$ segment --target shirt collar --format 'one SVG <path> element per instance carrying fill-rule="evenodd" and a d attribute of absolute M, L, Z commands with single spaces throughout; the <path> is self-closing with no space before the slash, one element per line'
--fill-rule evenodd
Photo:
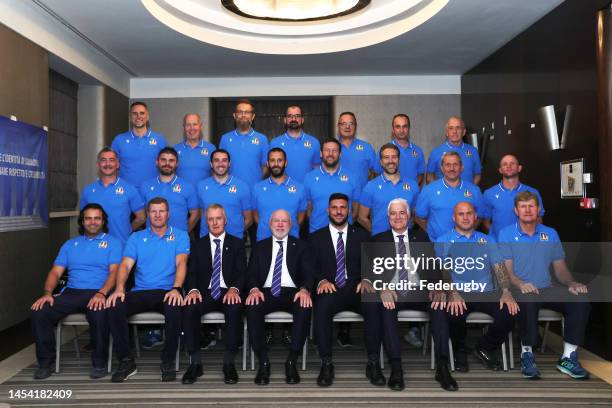
<path fill-rule="evenodd" d="M 237 129 L 234 130 L 234 134 L 238 137 L 245 137 L 250 138 L 255 132 L 255 131 L 252 127 L 249 132 L 245 134 L 240 133 Z"/>
<path fill-rule="evenodd" d="M 273 234 L 271 238 L 272 238 L 273 244 L 277 243 L 277 241 L 282 241 L 283 243 L 284 248 L 288 247 L 287 246 L 288 240 L 288 236 L 289 236 L 288 234 L 282 239 L 275 238 Z M 274 244 L 273 247 L 274 249 Z"/>
<path fill-rule="evenodd" d="M 526 236 L 530 237 L 530 235 L 529 235 L 521 229 L 519 222 L 517 221 L 515 224 L 516 230 L 520 237 L 521 236 Z M 540 224 L 536 224 L 536 225 L 533 236 L 534 236 L 540 232 L 541 226 Z"/>
<path fill-rule="evenodd" d="M 287 175 L 287 177 L 284 182 L 279 185 L 288 185 L 291 179 L 291 177 Z M 272 180 L 271 176 L 267 178 L 270 184 L 277 184 Z"/>
<path fill-rule="evenodd" d="M 298 138 L 294 138 L 288 134 L 287 130 L 284 135 L 285 135 L 286 138 L 290 140 L 301 141 L 304 139 L 305 135 L 304 131 L 302 129 Z"/>
<path fill-rule="evenodd" d="M 342 166 L 340 165 L 335 172 L 331 173 L 330 173 L 323 169 L 323 165 L 320 165 L 320 170 L 323 175 L 333 176 L 341 174 L 342 170 Z"/>
<path fill-rule="evenodd" d="M 213 176 L 210 177 L 213 179 L 213 182 L 220 186 L 227 185 L 229 185 L 233 179 L 233 176 L 231 175 L 229 175 L 227 179 L 226 179 L 224 183 L 219 183 L 215 177 Z"/>
<path fill-rule="evenodd" d="M 465 143 L 462 141 L 460 145 L 456 146 L 448 142 L 448 140 L 445 142 L 448 147 L 452 149 L 457 148 L 463 150 L 464 148 Z"/>
<path fill-rule="evenodd" d="M 515 189 L 508 189 L 504 187 L 502 182 L 501 181 L 498 185 L 500 189 L 504 192 L 510 192 L 515 191 L 519 192 L 523 186 L 520 182 Z"/>
<path fill-rule="evenodd" d="M 476 231 L 473 231 L 471 235 L 469 237 L 466 235 L 462 233 L 455 228 L 453 228 L 454 238 L 455 239 L 462 239 L 469 240 L 473 238 L 476 233 Z"/>
<path fill-rule="evenodd" d="M 151 134 L 151 129 L 148 129 L 146 134 L 141 137 L 145 138 L 149 138 Z M 135 136 L 132 129 L 130 129 L 130 134 L 133 139 L 137 138 L 139 137 Z"/>
<path fill-rule="evenodd" d="M 184 147 L 190 149 L 203 148 L 204 146 L 204 140 L 202 137 L 195 147 L 191 147 L 191 145 L 185 139 L 183 142 Z"/>
<path fill-rule="evenodd" d="M 448 189 L 454 189 L 454 188 L 448 185 L 445 181 L 444 177 L 442 177 L 441 180 L 443 185 Z M 460 179 L 460 185 L 459 183 L 458 187 L 454 187 L 457 189 L 461 189 L 463 186 L 463 181 L 464 180 Z"/>
<path fill-rule="evenodd" d="M 172 226 L 168 226 L 163 236 L 159 238 L 167 237 L 173 234 L 173 228 Z M 153 232 L 150 226 L 146 230 L 150 236 L 157 237 L 159 236 Z"/>
<path fill-rule="evenodd" d="M 395 230 L 391 229 L 394 239 L 395 242 L 397 242 L 399 234 L 400 235 L 402 235 L 404 239 L 404 241 L 409 241 L 408 235 L 408 228 L 407 228 L 401 233 L 397 233 Z"/>
<path fill-rule="evenodd" d="M 115 182 L 109 184 L 109 185 L 113 185 L 113 186 L 117 185 L 120 179 L 120 178 L 118 175 L 115 181 Z M 97 180 L 99 185 L 103 187 L 104 187 L 104 185 L 99 177 Z"/>
<path fill-rule="evenodd" d="M 339 229 L 332 224 L 330 222 L 329 226 L 330 232 L 333 234 L 331 235 L 336 235 L 340 232 L 342 232 L 346 240 L 346 238 L 348 230 L 348 223 L 341 229 Z"/>
<path fill-rule="evenodd" d="M 175 176 L 171 181 L 166 183 L 161 181 L 158 175 L 157 179 L 158 183 L 159 184 L 166 184 L 173 185 L 177 180 L 178 176 L 176 174 Z"/>
<path fill-rule="evenodd" d="M 393 139 L 391 143 L 393 144 L 400 149 L 412 149 L 413 147 L 413 146 L 410 140 L 409 141 L 408 146 L 405 148 L 400 145 L 397 141 L 396 139 Z"/>
<path fill-rule="evenodd" d="M 220 243 L 221 247 L 223 245 L 226 234 L 225 230 L 220 236 L 216 237 L 211 233 L 208 234 L 211 242 L 213 245 L 215 239 L 220 239 L 221 242 Z"/>
<path fill-rule="evenodd" d="M 105 238 L 107 234 L 103 232 L 102 232 L 95 236 L 96 237 L 91 238 L 85 235 L 82 235 L 82 237 L 86 240 L 92 241 L 95 240 L 101 240 Z"/>

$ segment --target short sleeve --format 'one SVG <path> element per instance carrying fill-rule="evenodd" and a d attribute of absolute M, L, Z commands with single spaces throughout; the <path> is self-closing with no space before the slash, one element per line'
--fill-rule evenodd
<path fill-rule="evenodd" d="M 408 182 L 410 183 L 412 191 L 412 199 L 410 203 L 410 208 L 415 208 L 417 203 L 418 197 L 420 194 L 420 190 L 417 182 L 413 180 L 409 180 Z"/>
<path fill-rule="evenodd" d="M 300 189 L 301 194 L 300 195 L 300 199 L 298 203 L 298 212 L 304 212 L 308 209 L 307 208 L 308 201 L 306 197 L 306 189 L 302 185 Z"/>
<path fill-rule="evenodd" d="M 377 167 L 377 163 L 379 166 L 379 160 L 377 160 L 376 152 L 375 151 L 371 144 L 368 143 L 369 149 L 369 160 L 370 162 L 369 169 L 373 171 L 378 172 Z"/>
<path fill-rule="evenodd" d="M 227 150 L 227 148 L 226 135 L 223 135 L 220 142 L 219 147 L 221 149 Z"/>
<path fill-rule="evenodd" d="M 556 231 L 552 230 L 550 234 L 552 239 L 551 240 L 553 246 L 551 255 L 553 261 L 559 260 L 565 258 L 565 253 L 562 244 L 558 235 Z"/>
<path fill-rule="evenodd" d="M 321 163 L 320 154 L 320 143 L 317 138 L 313 137 L 312 148 L 314 150 L 311 164 L 313 168 L 314 168 Z"/>
<path fill-rule="evenodd" d="M 131 211 L 136 212 L 142 210 L 144 207 L 144 199 L 135 187 L 131 186 L 127 188 L 129 196 L 128 198 Z"/>
<path fill-rule="evenodd" d="M 193 185 L 189 183 L 188 185 L 187 206 L 189 210 L 191 210 L 199 208 L 197 194 Z"/>
<path fill-rule="evenodd" d="M 176 250 L 176 255 L 187 254 L 187 256 L 190 252 L 190 243 L 188 234 L 184 231 L 181 231 L 179 235 L 178 233 L 177 239 Z"/>
<path fill-rule="evenodd" d="M 437 149 L 434 149 L 430 154 L 429 159 L 427 165 L 427 172 L 431 174 L 436 173 L 438 169 L 437 166 L 437 160 L 438 162 L 437 153 Z"/>
<path fill-rule="evenodd" d="M 79 202 L 79 207 L 81 211 L 88 203 L 87 198 L 87 193 L 85 188 L 81 194 L 81 196 Z"/>
<path fill-rule="evenodd" d="M 360 196 L 359 201 L 362 207 L 363 206 L 372 209 L 373 203 L 373 196 L 371 192 L 370 184 L 367 184 L 363 189 Z"/>
<path fill-rule="evenodd" d="M 138 259 L 138 250 L 137 246 L 139 238 L 139 234 L 131 234 L 128 238 L 125 247 L 123 251 L 123 256 L 126 257 L 130 258 L 135 261 L 139 260 Z"/>
<path fill-rule="evenodd" d="M 159 150 L 163 149 L 163 148 L 167 147 L 167 142 L 164 136 L 162 135 L 158 135 L 158 146 Z"/>
<path fill-rule="evenodd" d="M 425 219 L 429 217 L 430 205 L 427 192 L 428 192 L 427 188 L 422 190 L 418 196 L 416 202 L 415 211 L 415 215 L 420 218 Z"/>
<path fill-rule="evenodd" d="M 543 201 L 540 194 L 538 190 L 534 189 L 534 193 L 538 198 L 540 204 L 540 208 L 539 215 L 540 217 L 544 216 L 545 212 Z"/>
<path fill-rule="evenodd" d="M 352 201 L 360 203 L 361 201 L 361 190 L 358 185 L 353 181 L 355 180 L 351 180 L 352 190 Z"/>
<path fill-rule="evenodd" d="M 54 265 L 62 266 L 64 267 L 68 267 L 68 253 L 70 245 L 72 245 L 72 241 L 66 241 L 62 246 L 54 262 Z"/>
<path fill-rule="evenodd" d="M 478 150 L 476 148 L 472 148 L 473 153 L 472 158 L 473 156 L 473 174 L 476 175 L 480 175 L 482 171 L 482 167 Z"/>
<path fill-rule="evenodd" d="M 117 135 L 113 140 L 111 144 L 111 148 L 119 157 L 120 159 L 121 154 L 120 143 L 119 139 L 119 135 Z"/>
<path fill-rule="evenodd" d="M 244 183 L 241 188 L 242 192 L 240 200 L 241 207 L 242 211 L 250 210 L 252 209 L 251 192 L 250 188 Z"/>
<path fill-rule="evenodd" d="M 260 162 L 261 166 L 265 166 L 267 162 L 267 156 L 269 149 L 269 143 L 267 139 L 264 135 L 259 135 L 261 136 L 258 136 L 260 140 Z"/>
<path fill-rule="evenodd" d="M 480 218 L 485 219 L 491 219 L 493 210 L 490 195 L 485 191 L 482 196 L 482 207 L 481 211 Z"/>
<path fill-rule="evenodd" d="M 424 154 L 421 148 L 417 147 L 416 148 L 418 153 L 417 170 L 417 175 L 420 175 L 425 173 L 425 161 Z"/>
<path fill-rule="evenodd" d="M 119 264 L 121 262 L 122 256 L 122 245 L 120 241 L 116 239 L 112 239 L 111 242 L 110 246 L 110 250 L 108 259 L 109 265 L 115 264 Z"/>

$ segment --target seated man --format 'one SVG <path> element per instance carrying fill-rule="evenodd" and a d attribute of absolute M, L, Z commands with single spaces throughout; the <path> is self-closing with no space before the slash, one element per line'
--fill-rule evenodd
<path fill-rule="evenodd" d="M 310 292 L 313 285 L 312 269 L 308 247 L 305 242 L 289 236 L 291 228 L 291 215 L 286 211 L 281 209 L 273 212 L 269 221 L 272 236 L 256 243 L 250 257 L 247 275 L 247 286 L 250 290 L 245 302 L 250 344 L 259 361 L 259 368 L 254 381 L 259 385 L 267 385 L 270 379 L 270 364 L 266 342 L 265 323 L 265 315 L 277 311 L 284 311 L 293 314 L 290 349 L 285 365 L 286 383 L 295 385 L 301 381 L 295 364 L 309 332 L 312 303 Z"/>
<path fill-rule="evenodd" d="M 191 358 L 191 364 L 181 380 L 185 384 L 192 384 L 203 374 L 200 350 L 201 316 L 209 312 L 220 311 L 224 313 L 226 328 L 225 344 L 226 348 L 223 363 L 224 382 L 228 384 L 238 383 L 238 377 L 234 364 L 234 359 L 237 352 L 242 331 L 242 308 L 240 294 L 244 281 L 246 269 L 246 255 L 243 240 L 226 233 L 225 228 L 227 221 L 223 206 L 214 203 L 206 209 L 205 218 L 209 233 L 196 242 L 189 258 L 185 288 L 188 292 L 185 301 L 186 306 L 184 310 L 183 327 L 187 350 Z"/>
<path fill-rule="evenodd" d="M 177 349 L 181 325 L 183 300 L 181 292 L 186 273 L 187 260 L 190 247 L 189 238 L 186 231 L 168 226 L 169 212 L 168 202 L 164 198 L 156 197 L 148 202 L 146 209 L 150 227 L 144 230 L 133 233 L 128 239 L 118 273 L 115 292 L 109 297 L 106 304 L 108 311 L 110 328 L 114 343 L 114 348 L 120 363 L 118 368 L 112 375 L 112 382 L 120 382 L 137 373 L 137 367 L 130 354 L 127 317 L 144 312 L 156 312 L 164 314 L 166 339 L 162 353 L 161 374 L 162 381 L 175 381 L 176 375 L 173 364 Z M 129 293 L 125 294 L 125 285 L 130 272 L 135 265 L 135 285 Z"/>
<path fill-rule="evenodd" d="M 563 314 L 565 319 L 564 334 L 564 351 L 557 364 L 557 369 L 575 379 L 587 379 L 589 374 L 578 362 L 577 347 L 582 344 L 590 310 L 590 304 L 587 296 L 588 288 L 583 284 L 575 281 L 565 261 L 565 254 L 557 232 L 553 229 L 538 223 L 540 204 L 536 194 L 525 190 L 515 196 L 515 211 L 518 217 L 518 222 L 502 229 L 499 234 L 499 242 L 511 282 L 520 292 L 517 297 L 521 311 L 519 315 L 519 324 L 522 350 L 521 359 L 523 377 L 533 379 L 541 377 L 536 365 L 532 349 L 538 342 L 538 317 L 540 308 L 552 309 Z M 552 284 L 549 270 L 551 263 L 557 280 L 561 286 Z"/>
<path fill-rule="evenodd" d="M 79 215 L 78 222 L 80 236 L 69 240 L 62 246 L 52 268 L 49 272 L 44 287 L 43 294 L 32 306 L 32 331 L 36 346 L 36 354 L 39 367 L 34 374 L 34 379 L 43 379 L 50 376 L 55 358 L 56 340 L 54 336 L 54 326 L 65 316 L 75 313 L 86 313 L 94 348 L 92 355 L 92 368 L 89 376 L 94 379 L 106 376 L 107 368 L 109 332 L 105 304 L 107 295 L 114 287 L 117 270 L 121 259 L 121 242 L 116 238 L 108 234 L 108 217 L 100 205 L 91 203 L 84 206 Z M 51 296 L 65 270 L 69 271 L 67 286 L 59 295 Z"/>
<path fill-rule="evenodd" d="M 423 279 L 433 283 L 441 278 L 439 270 L 429 270 L 425 267 L 420 267 L 418 271 L 405 269 L 393 270 L 383 274 L 382 281 L 387 283 L 394 282 L 411 283 L 412 287 L 395 291 L 380 288 L 378 282 L 373 280 L 383 302 L 380 308 L 385 346 L 391 366 L 391 373 L 388 384 L 390 389 L 400 391 L 404 388 L 404 382 L 401 359 L 401 342 L 399 333 L 398 310 L 421 310 L 429 313 L 436 358 L 436 371 L 435 378 L 443 389 L 449 391 L 456 391 L 458 387 L 449 370 L 449 318 L 444 309 L 445 296 L 443 292 L 420 290 L 419 282 Z M 433 249 L 426 233 L 419 229 L 408 229 L 410 217 L 409 203 L 404 198 L 397 198 L 390 201 L 387 211 L 391 230 L 375 235 L 372 240 L 376 243 L 395 243 L 391 248 L 375 246 L 376 251 L 383 251 L 387 257 L 393 258 L 426 255 L 433 258 Z M 377 280 L 381 278 L 373 277 Z"/>
<path fill-rule="evenodd" d="M 454 348 L 455 370 L 466 373 L 469 369 L 465 341 L 467 332 L 466 319 L 470 312 L 481 312 L 493 317 L 494 323 L 489 326 L 487 332 L 480 338 L 473 354 L 488 368 L 495 371 L 502 370 L 502 365 L 493 353 L 501 347 L 514 324 L 514 317 L 518 312 L 518 306 L 511 293 L 509 280 L 504 263 L 496 247 L 494 238 L 476 230 L 477 216 L 473 205 L 468 202 L 460 202 L 455 206 L 453 216 L 455 228 L 438 239 L 436 246 L 437 255 L 441 257 L 444 264 L 451 259 L 455 268 L 449 270 L 452 282 L 463 287 L 451 291 L 447 307 L 450 314 L 450 333 Z M 501 291 L 494 288 L 491 269 L 494 271 Z M 473 284 L 480 284 L 476 289 Z"/>

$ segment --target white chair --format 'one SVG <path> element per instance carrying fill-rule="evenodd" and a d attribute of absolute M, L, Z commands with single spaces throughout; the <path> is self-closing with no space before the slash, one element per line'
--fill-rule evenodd
<path fill-rule="evenodd" d="M 334 315 L 333 322 L 337 323 L 344 322 L 363 322 L 364 320 L 363 316 L 357 313 L 350 311 L 342 311 Z M 384 351 L 383 346 L 381 341 L 380 358 L 380 364 L 382 369 L 384 369 L 384 357 L 383 353 Z"/>
<path fill-rule="evenodd" d="M 202 314 L 201 321 L 202 324 L 225 324 L 225 320 L 223 312 L 211 312 L 203 315 Z M 243 318 L 243 346 L 242 367 L 243 371 L 247 371 L 247 352 L 248 342 L 247 327 L 246 318 Z M 219 330 L 219 339 L 221 336 Z"/>
<path fill-rule="evenodd" d="M 138 336 L 138 325 L 165 325 L 165 318 L 163 314 L 155 312 L 145 312 L 132 315 L 128 319 L 129 324 L 133 325 L 133 329 L 134 339 L 137 357 L 140 357 L 140 348 Z M 180 353 L 179 355 L 180 347 L 180 335 L 179 338 L 177 348 L 175 362 L 175 366 L 177 372 L 179 369 Z"/>
<path fill-rule="evenodd" d="M 422 335 L 423 343 L 422 352 L 425 356 L 427 351 L 427 346 L 429 335 L 430 321 L 430 317 L 428 312 L 416 310 L 402 310 L 398 312 L 398 322 L 419 322 L 424 323 L 423 327 L 424 329 Z M 431 364 L 432 370 L 435 366 L 433 347 L 434 343 L 432 337 L 431 341 L 432 347 L 432 351 Z"/>
<path fill-rule="evenodd" d="M 541 308 L 539 311 L 538 322 L 545 322 L 545 325 L 541 343 L 541 352 L 544 352 L 546 347 L 546 341 L 549 329 L 550 323 L 554 321 L 558 321 L 561 322 L 562 335 L 564 332 L 564 326 L 565 320 L 563 314 L 549 309 Z"/>

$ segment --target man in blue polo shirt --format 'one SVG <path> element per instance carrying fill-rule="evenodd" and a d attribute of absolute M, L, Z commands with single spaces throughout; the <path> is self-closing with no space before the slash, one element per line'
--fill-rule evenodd
<path fill-rule="evenodd" d="M 271 236 L 271 231 L 268 222 L 273 212 L 278 209 L 286 210 L 290 214 L 292 221 L 290 235 L 299 238 L 299 226 L 304 220 L 307 204 L 304 186 L 300 183 L 294 180 L 285 173 L 286 159 L 285 152 L 279 148 L 272 148 L 268 153 L 267 166 L 271 176 L 261 181 L 254 186 L 252 194 L 252 208 L 254 212 L 254 218 L 258 225 L 257 232 L 257 241 L 265 239 Z"/>
<path fill-rule="evenodd" d="M 91 358 L 93 366 L 89 374 L 92 379 L 101 378 L 107 375 L 106 365 L 108 353 L 109 330 L 105 306 L 106 298 L 115 285 L 116 274 L 121 258 L 122 244 L 118 239 L 108 234 L 107 215 L 99 204 L 88 204 L 80 212 L 78 219 L 80 236 L 69 240 L 62 246 L 46 279 L 42 296 L 32 304 L 32 332 L 36 347 L 36 354 L 39 367 L 34 374 L 34 379 L 44 379 L 51 375 L 55 356 L 56 340 L 54 336 L 54 326 L 65 316 L 75 313 L 86 313 L 94 346 Z M 58 296 L 51 295 L 65 271 L 69 271 L 67 285 Z"/>
<path fill-rule="evenodd" d="M 352 175 L 347 174 L 339 163 L 341 155 L 341 145 L 338 140 L 330 138 L 322 142 L 320 154 L 322 162 L 319 168 L 313 170 L 306 175 L 304 182 L 308 204 L 309 232 L 312 233 L 320 228 L 327 227 L 329 222 L 327 211 L 330 196 L 334 193 L 344 193 L 349 199 L 349 208 L 351 208 L 351 212 L 349 212 L 349 223 L 352 224 L 352 220 L 357 218 L 358 212 L 359 187 L 356 184 Z"/>
<path fill-rule="evenodd" d="M 455 225 L 454 229 L 439 237 L 435 246 L 437 256 L 441 257 L 444 263 L 451 259 L 454 267 L 448 270 L 453 283 L 464 286 L 451 291 L 447 307 L 450 315 L 450 332 L 454 350 L 455 370 L 466 373 L 469 369 L 465 343 L 467 331 L 466 318 L 470 312 L 481 312 L 493 317 L 494 321 L 488 328 L 487 332 L 479 340 L 473 354 L 488 368 L 495 371 L 501 370 L 502 366 L 494 353 L 505 341 L 514 324 L 514 317 L 518 312 L 519 308 L 510 291 L 510 283 L 504 262 L 498 251 L 493 237 L 475 230 L 477 222 L 477 216 L 473 204 L 468 202 L 459 202 L 454 209 L 453 220 Z M 494 271 L 500 290 L 495 289 L 492 276 Z M 474 284 L 484 285 L 475 288 Z"/>
<path fill-rule="evenodd" d="M 533 350 L 538 340 L 538 317 L 540 308 L 551 309 L 563 314 L 565 321 L 563 334 L 564 342 L 563 352 L 556 366 L 558 370 L 576 379 L 588 378 L 589 374 L 580 364 L 578 360 L 577 349 L 583 342 L 590 311 L 587 286 L 575 280 L 566 263 L 563 247 L 556 231 L 538 222 L 539 204 L 537 195 L 528 191 L 523 191 L 515 196 L 515 211 L 518 217 L 517 222 L 502 229 L 499 235 L 499 242 L 511 282 L 518 290 L 517 298 L 521 311 L 519 315 L 519 324 L 521 339 L 521 360 L 523 376 L 530 379 L 540 378 L 540 372 L 536 365 Z M 559 284 L 553 284 L 550 275 L 550 264 Z"/>
<path fill-rule="evenodd" d="M 124 245 L 131 232 L 140 228 L 145 222 L 144 202 L 136 188 L 118 176 L 120 164 L 116 153 L 110 147 L 105 147 L 97 154 L 98 180 L 85 187 L 81 195 L 80 204 L 81 209 L 91 203 L 98 203 L 103 207 L 108 215 L 108 229 L 110 234 L 119 238 Z M 133 220 L 130 224 L 131 214 L 135 215 Z"/>
<path fill-rule="evenodd" d="M 196 113 L 189 113 L 184 116 L 183 121 L 184 141 L 173 146 L 179 155 L 181 165 L 177 168 L 177 175 L 182 178 L 187 180 L 195 187 L 201 181 L 210 176 L 210 157 L 212 153 L 216 148 L 213 144 L 204 140 L 202 132 L 202 120 L 200 115 Z"/>
<path fill-rule="evenodd" d="M 253 221 L 251 206 L 251 191 L 245 182 L 230 174 L 231 158 L 229 152 L 223 149 L 219 149 L 211 154 L 210 165 L 212 169 L 212 176 L 200 182 L 197 187 L 197 193 L 200 207 L 203 212 L 212 204 L 219 204 L 223 206 L 227 221 L 225 228 L 226 232 L 242 240 L 244 234 L 244 230 L 248 229 Z M 203 221 L 200 225 L 200 238 L 209 233 L 207 224 Z"/>
<path fill-rule="evenodd" d="M 398 147 L 391 143 L 387 143 L 381 147 L 379 155 L 380 157 L 380 165 L 383 170 L 383 174 L 370 181 L 364 188 L 360 196 L 359 219 L 359 223 L 373 235 L 376 235 L 389 229 L 389 225 L 387 215 L 387 208 L 390 201 L 396 198 L 404 198 L 413 209 L 416 204 L 416 200 L 419 193 L 419 188 L 416 180 L 409 179 L 403 176 L 398 170 L 400 161 L 400 151 Z"/>
<path fill-rule="evenodd" d="M 398 147 L 400 152 L 399 173 L 405 178 L 417 181 L 419 186 L 422 185 L 425 169 L 425 157 L 421 148 L 410 141 L 410 129 L 411 125 L 409 116 L 400 112 L 394 116 L 392 120 L 392 139 L 391 143 Z M 378 162 L 376 172 L 381 173 L 384 171 Z"/>
<path fill-rule="evenodd" d="M 155 177 L 157 173 L 155 165 L 155 161 L 160 150 L 168 145 L 163 135 L 151 131 L 149 127 L 149 114 L 147 105 L 143 102 L 133 102 L 130 107 L 130 111 L 131 129 L 127 132 L 117 135 L 113 141 L 111 147 L 117 154 L 121 163 L 120 176 L 138 189 L 145 180 Z"/>
<path fill-rule="evenodd" d="M 344 112 L 339 115 L 337 126 L 338 128 L 338 140 L 343 144 L 343 149 L 340 162 L 347 174 L 353 175 L 356 179 L 357 184 L 360 190 L 367 184 L 369 178 L 370 172 L 375 172 L 377 159 L 374 149 L 371 144 L 356 137 L 357 127 L 357 122 L 355 114 L 351 112 Z"/>
<path fill-rule="evenodd" d="M 169 204 L 164 198 L 157 197 L 147 202 L 147 213 L 150 227 L 132 234 L 126 244 L 119 269 L 114 293 L 108 297 L 106 304 L 108 311 L 110 329 L 114 342 L 114 348 L 120 363 L 118 368 L 112 375 L 112 382 L 120 382 L 137 373 L 137 367 L 130 354 L 128 327 L 128 316 L 144 312 L 156 312 L 164 314 L 166 339 L 162 353 L 161 374 L 162 381 L 175 381 L 176 375 L 173 363 L 176 354 L 181 326 L 183 298 L 181 293 L 186 274 L 187 260 L 190 248 L 189 236 L 186 231 L 168 225 L 169 213 Z M 125 285 L 130 272 L 135 265 L 135 287 L 126 294 Z"/>
<path fill-rule="evenodd" d="M 499 233 L 504 227 L 516 223 L 518 219 L 514 210 L 514 199 L 518 193 L 525 191 L 529 191 L 534 193 L 538 197 L 539 203 L 543 202 L 538 191 L 534 188 L 521 183 L 519 179 L 519 175 L 522 169 L 516 156 L 507 153 L 500 161 L 499 172 L 502 176 L 501 182 L 483 192 L 484 210 L 484 219 L 483 223 L 484 227 L 488 229 L 490 235 L 497 237 Z M 539 217 L 544 216 L 544 207 L 542 203 L 540 209 Z"/>
<path fill-rule="evenodd" d="M 200 215 L 200 210 L 196 191 L 194 186 L 186 180 L 176 175 L 176 170 L 179 165 L 178 158 L 178 153 L 172 147 L 166 147 L 160 151 L 156 163 L 159 173 L 158 177 L 145 181 L 141 187 L 141 193 L 145 201 L 147 202 L 156 197 L 163 197 L 168 201 L 170 208 L 170 214 L 169 225 L 185 231 L 191 232 L 199 219 Z"/>
<path fill-rule="evenodd" d="M 473 146 L 462 142 L 466 132 L 465 124 L 461 118 L 452 115 L 447 122 L 445 130 L 446 132 L 446 141 L 431 151 L 427 166 L 427 182 L 431 183 L 434 179 L 438 179 L 442 177 L 441 166 L 440 168 L 441 159 L 446 152 L 453 151 L 458 153 L 461 157 L 464 168 L 460 179 L 478 185 L 481 179 L 481 165 L 478 150 Z"/>
<path fill-rule="evenodd" d="M 320 155 L 319 157 L 320 144 L 317 138 L 308 134 L 303 131 L 304 117 L 300 106 L 294 105 L 288 107 L 284 121 L 286 132 L 283 134 L 274 138 L 270 143 L 270 148 L 277 147 L 283 149 L 287 155 L 287 164 L 286 171 L 287 175 L 300 182 L 304 182 L 304 176 L 320 163 Z"/>
<path fill-rule="evenodd" d="M 439 237 L 453 229 L 454 225 L 452 217 L 454 208 L 457 203 L 464 201 L 472 203 L 476 210 L 477 214 L 481 214 L 483 205 L 480 189 L 475 185 L 460 178 L 463 168 L 461 156 L 456 151 L 449 151 L 442 156 L 441 165 L 443 177 L 432 182 L 424 187 L 418 196 L 415 212 L 415 220 L 428 234 L 431 240 L 435 242 Z"/>

